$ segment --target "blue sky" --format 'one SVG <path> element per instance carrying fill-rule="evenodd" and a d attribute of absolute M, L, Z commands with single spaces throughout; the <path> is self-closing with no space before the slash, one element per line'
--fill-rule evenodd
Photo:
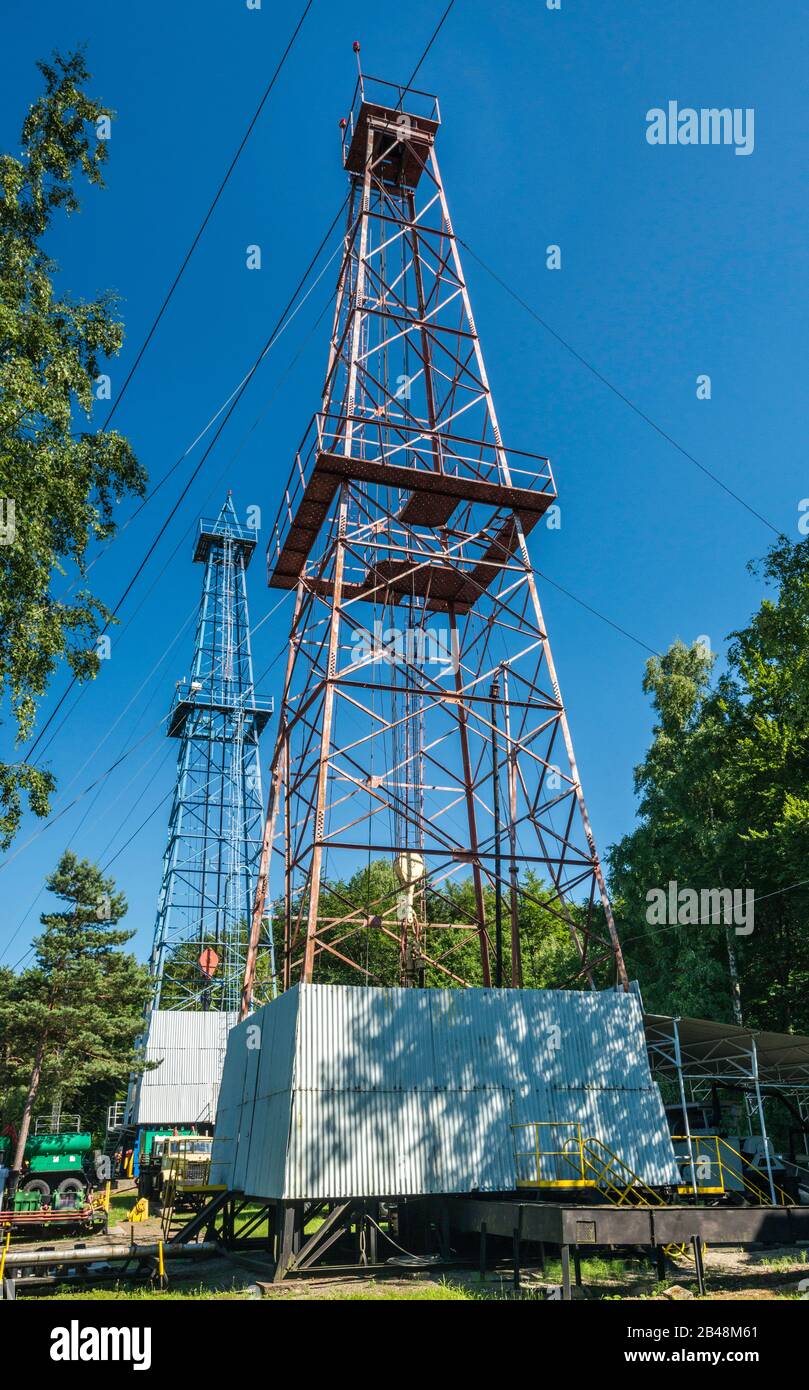
<path fill-rule="evenodd" d="M 809 115 L 803 96 L 809 24 L 798 6 L 740 0 L 604 3 L 599 0 L 491 4 L 458 0 L 419 75 L 418 84 L 440 95 L 443 123 L 438 147 L 456 230 L 549 324 L 660 426 L 773 524 L 798 540 L 799 502 L 809 493 L 805 433 L 807 262 L 805 168 Z M 116 111 L 105 191 L 86 191 L 81 214 L 55 225 L 48 248 L 61 266 L 60 285 L 79 296 L 116 289 L 127 328 L 124 353 L 109 371 L 120 386 L 296 22 L 303 3 L 271 0 L 250 11 L 242 0 L 144 0 L 136 7 L 6 1 L 4 12 L 5 79 L 0 97 L 0 145 L 16 153 L 22 116 L 39 88 L 35 59 L 84 41 L 95 92 Z M 656 649 L 706 633 L 721 657 L 727 636 L 759 602 L 762 586 L 745 569 L 774 539 L 771 530 L 718 488 L 567 353 L 472 260 L 465 268 L 505 439 L 552 458 L 562 507 L 562 529 L 533 533 L 531 553 L 547 575 Z M 352 40 L 360 39 L 367 73 L 406 80 L 445 5 L 414 0 L 406 7 L 317 1 L 116 418 L 154 480 L 175 462 L 247 370 L 344 196 L 337 127 L 356 80 Z M 298 439 L 317 402 L 326 356 L 326 321 L 315 327 L 334 283 L 332 267 L 263 364 L 124 607 L 108 660 L 46 752 L 61 785 L 53 809 L 67 803 L 144 734 L 136 752 L 48 831 L 29 819 L 1 871 L 0 953 L 12 965 L 25 955 L 45 900 L 35 896 L 67 843 L 81 856 L 109 860 L 171 789 L 176 746 L 155 728 L 191 661 L 191 626 L 202 571 L 191 563 L 190 528 L 232 489 L 237 508 L 258 504 L 269 521 Z M 633 824 L 632 770 L 647 748 L 651 719 L 641 688 L 645 651 L 547 584 L 543 601 L 594 827 L 601 852 Z M 645 139 L 647 111 L 673 100 L 682 106 L 755 108 L 755 149 L 741 158 L 728 146 L 651 146 Z M 166 801 L 110 869 L 128 895 L 138 951 L 149 951 L 168 810 Z M 115 603 L 201 453 L 199 445 L 92 571 L 96 593 Z M 288 614 L 285 605 L 255 635 L 257 675 L 285 648 Z M 275 603 L 258 559 L 248 575 L 254 628 Z M 245 247 L 262 247 L 262 270 L 245 269 Z M 561 246 L 562 270 L 546 269 L 547 245 Z M 696 377 L 712 380 L 711 401 L 697 400 Z M 274 694 L 277 661 L 261 693 Z M 57 699 L 67 680 L 62 670 L 51 687 Z"/>

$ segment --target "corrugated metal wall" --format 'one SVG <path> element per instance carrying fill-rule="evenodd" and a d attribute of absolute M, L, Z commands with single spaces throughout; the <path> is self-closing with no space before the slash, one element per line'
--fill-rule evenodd
<path fill-rule="evenodd" d="M 284 994 L 230 1032 L 216 1118 L 210 1182 L 223 1183 L 238 1190 L 253 1192 L 248 1183 L 258 1184 L 253 1195 L 274 1195 L 283 1193 L 299 1001 L 297 989 Z"/>
<path fill-rule="evenodd" d="M 151 1014 L 146 1046 L 146 1060 L 161 1064 L 141 1077 L 134 1118 L 138 1124 L 167 1124 L 212 1123 L 215 1116 L 228 1033 L 239 1017 L 235 1013 L 156 1010 Z"/>
<path fill-rule="evenodd" d="M 408 990 L 306 985 L 291 990 L 231 1033 L 217 1125 L 213 1178 L 256 1196 L 302 1199 L 513 1189 L 516 1178 L 512 1124 L 522 1121 L 580 1121 L 585 1133 L 599 1137 L 649 1183 L 673 1182 L 677 1176 L 661 1099 L 650 1075 L 640 1007 L 635 995 L 570 991 Z M 260 1062 L 249 1052 L 247 1028 L 261 1029 Z"/>

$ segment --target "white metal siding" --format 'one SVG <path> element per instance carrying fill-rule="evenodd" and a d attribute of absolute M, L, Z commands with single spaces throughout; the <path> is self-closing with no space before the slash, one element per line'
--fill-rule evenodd
<path fill-rule="evenodd" d="M 235 1013 L 156 1010 L 150 1016 L 145 1053 L 147 1062 L 158 1062 L 159 1066 L 142 1074 L 135 1110 L 135 1121 L 139 1124 L 180 1124 L 212 1122 L 216 1113 L 220 1082 L 228 1033 L 238 1019 Z"/>
<path fill-rule="evenodd" d="M 343 986 L 300 985 L 257 1013 L 250 1022 L 261 1029 L 261 1062 L 249 1061 L 240 1026 L 231 1036 L 218 1130 L 239 1106 L 237 1149 L 229 1168 L 224 1156 L 216 1178 L 252 1195 L 291 1199 L 511 1190 L 516 1178 L 512 1124 L 520 1121 L 571 1120 L 605 1143 L 649 1183 L 673 1182 L 677 1176 L 661 1098 L 650 1076 L 640 1006 L 635 996 L 610 992 L 380 989 Z M 231 1053 L 235 1062 L 233 1088 L 229 1081 Z"/>
<path fill-rule="evenodd" d="M 295 1047 L 298 1001 L 296 991 L 290 991 L 233 1029 L 229 1036 L 213 1145 L 211 1181 L 258 1195 L 283 1191 Z"/>

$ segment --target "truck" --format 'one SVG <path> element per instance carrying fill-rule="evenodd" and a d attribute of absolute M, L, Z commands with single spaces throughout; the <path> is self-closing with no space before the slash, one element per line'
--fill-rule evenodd
<path fill-rule="evenodd" d="M 208 1184 L 213 1139 L 210 1135 L 173 1133 L 156 1135 L 151 1144 L 148 1160 L 140 1162 L 138 1176 L 138 1193 L 160 1206 L 166 1198 L 167 1190 L 171 1187 L 174 1207 L 181 1210 L 185 1204 L 185 1197 L 193 1207 L 198 1190 Z"/>
<path fill-rule="evenodd" d="M 54 1125 L 49 1122 L 39 1122 L 25 1144 L 22 1174 L 17 1186 L 17 1193 L 39 1198 L 38 1206 L 64 1209 L 83 1206 L 97 1181 L 96 1160 L 93 1148 L 93 1134 L 88 1130 L 82 1129 L 80 1117 L 68 1117 Z M 0 1135 L 0 1168 L 9 1169 L 17 1143 L 12 1134 Z"/>

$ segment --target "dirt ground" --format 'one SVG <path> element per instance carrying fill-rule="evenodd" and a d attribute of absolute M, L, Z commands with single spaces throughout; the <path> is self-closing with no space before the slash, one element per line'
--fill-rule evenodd
<path fill-rule="evenodd" d="M 245 1255 L 229 1253 L 207 1259 L 167 1260 L 168 1287 L 166 1292 L 121 1282 L 93 1292 L 73 1287 L 69 1297 L 143 1297 L 268 1299 L 284 1301 L 355 1300 L 511 1300 L 516 1297 L 542 1299 L 555 1296 L 553 1280 L 560 1276 L 550 1261 L 544 1274 L 529 1267 L 523 1270 L 520 1293 L 516 1296 L 510 1269 L 491 1270 L 482 1282 L 477 1270 L 447 1266 L 407 1272 L 398 1266 L 365 1278 L 337 1272 L 307 1279 L 290 1278 L 279 1285 L 272 1284 L 272 1264 L 259 1253 Z M 809 1267 L 802 1251 L 794 1248 L 751 1251 L 728 1249 L 705 1251 L 707 1299 L 713 1301 L 798 1299 L 809 1295 Z M 667 1279 L 660 1284 L 654 1271 L 638 1262 L 599 1260 L 584 1264 L 582 1287 L 573 1289 L 574 1300 L 624 1299 L 693 1299 L 698 1295 L 693 1263 L 683 1257 L 671 1262 Z M 128 1227 L 114 1231 L 106 1242 L 112 1249 L 130 1236 Z M 39 1295 L 63 1297 L 69 1293 L 65 1287 Z"/>
<path fill-rule="evenodd" d="M 711 1301 L 796 1299 L 809 1292 L 809 1263 L 805 1262 L 803 1251 L 793 1248 L 752 1251 L 737 1249 L 708 1250 L 705 1254 L 706 1297 Z M 670 1273 L 663 1286 L 651 1270 L 618 1268 L 612 1277 L 599 1269 L 591 1278 L 585 1263 L 582 1288 L 573 1290 L 574 1299 L 602 1299 L 606 1297 L 629 1299 L 691 1299 L 698 1296 L 693 1262 L 683 1257 L 670 1261 Z M 374 1281 L 376 1287 L 365 1292 L 365 1297 L 393 1297 L 413 1299 L 430 1296 L 438 1283 L 457 1286 L 460 1296 L 482 1299 L 512 1299 L 515 1295 L 510 1270 L 490 1273 L 484 1284 L 475 1270 L 438 1270 L 426 1280 L 423 1274 Z M 260 1282 L 261 1296 L 278 1299 L 302 1299 L 362 1297 L 357 1280 L 324 1279 L 290 1280 L 277 1287 Z M 522 1272 L 521 1296 L 547 1297 L 547 1275 L 529 1268 Z M 801 1280 L 807 1281 L 804 1290 L 799 1289 Z"/>

